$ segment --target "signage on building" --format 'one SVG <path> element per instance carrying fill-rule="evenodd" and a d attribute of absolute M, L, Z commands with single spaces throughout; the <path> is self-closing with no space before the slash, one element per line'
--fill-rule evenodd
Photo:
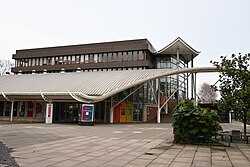
<path fill-rule="evenodd" d="M 51 103 L 47 103 L 46 106 L 46 123 L 52 123 L 53 113 L 53 104 Z"/>
<path fill-rule="evenodd" d="M 94 105 L 92 104 L 82 104 L 81 108 L 80 121 L 81 124 L 89 123 L 93 123 L 94 119 Z"/>

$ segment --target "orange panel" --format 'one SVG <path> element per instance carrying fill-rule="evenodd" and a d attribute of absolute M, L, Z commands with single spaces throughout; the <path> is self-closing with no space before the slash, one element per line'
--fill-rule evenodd
<path fill-rule="evenodd" d="M 120 108 L 120 122 L 126 122 L 126 102 L 122 102 Z"/>
<path fill-rule="evenodd" d="M 120 122 L 120 105 L 119 105 L 115 107 L 114 110 L 114 116 L 113 121 L 116 122 Z"/>

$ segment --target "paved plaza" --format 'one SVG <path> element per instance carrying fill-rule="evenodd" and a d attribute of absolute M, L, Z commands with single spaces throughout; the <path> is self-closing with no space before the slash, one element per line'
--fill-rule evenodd
<path fill-rule="evenodd" d="M 186 145 L 172 144 L 173 140 L 173 136 L 171 124 L 98 124 L 94 126 L 81 126 L 70 124 L 6 124 L 2 123 L 0 126 L 0 140 L 12 150 L 11 155 L 20 166 L 27 167 L 80 167 L 92 167 L 96 166 L 101 167 L 145 167 L 143 166 L 152 167 L 184 167 L 195 166 L 200 167 L 221 166 L 239 166 L 241 167 L 250 166 L 250 144 L 240 143 L 234 143 L 229 147 L 193 145 Z M 240 122 L 232 125 L 226 124 L 221 125 L 226 129 L 242 129 Z"/>

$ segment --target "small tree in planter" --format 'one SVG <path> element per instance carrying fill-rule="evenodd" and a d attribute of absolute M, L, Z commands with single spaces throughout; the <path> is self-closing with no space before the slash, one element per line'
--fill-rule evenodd
<path fill-rule="evenodd" d="M 194 105 L 195 104 L 191 101 L 183 101 L 176 106 L 173 111 L 173 123 L 175 142 L 178 143 L 195 143 L 200 142 L 201 138 L 203 142 L 210 142 L 212 137 L 212 136 L 216 135 L 217 131 L 221 129 L 221 127 L 218 122 L 219 118 L 216 112 L 213 111 L 208 109 L 204 109 Z"/>

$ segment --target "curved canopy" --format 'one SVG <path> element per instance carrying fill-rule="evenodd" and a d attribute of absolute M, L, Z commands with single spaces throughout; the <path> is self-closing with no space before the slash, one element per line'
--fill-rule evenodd
<path fill-rule="evenodd" d="M 0 100 L 3 99 L 11 101 L 24 100 L 35 100 L 56 101 L 71 100 L 83 102 L 93 103 L 104 100 L 107 98 L 112 96 L 129 88 L 146 83 L 147 82 L 154 79 L 177 74 L 182 73 L 213 72 L 218 70 L 214 67 L 202 67 L 200 68 L 190 68 L 178 69 L 159 69 L 137 70 L 113 71 L 84 72 L 68 73 L 35 74 L 25 75 L 18 75 L 0 76 Z"/>
<path fill-rule="evenodd" d="M 198 55 L 201 52 L 197 51 L 190 46 L 183 40 L 179 37 L 177 38 L 172 42 L 168 45 L 156 53 L 160 55 L 161 54 L 175 54 L 177 53 L 177 49 L 178 49 L 180 54 L 183 55 L 188 62 L 190 61 Z"/>

